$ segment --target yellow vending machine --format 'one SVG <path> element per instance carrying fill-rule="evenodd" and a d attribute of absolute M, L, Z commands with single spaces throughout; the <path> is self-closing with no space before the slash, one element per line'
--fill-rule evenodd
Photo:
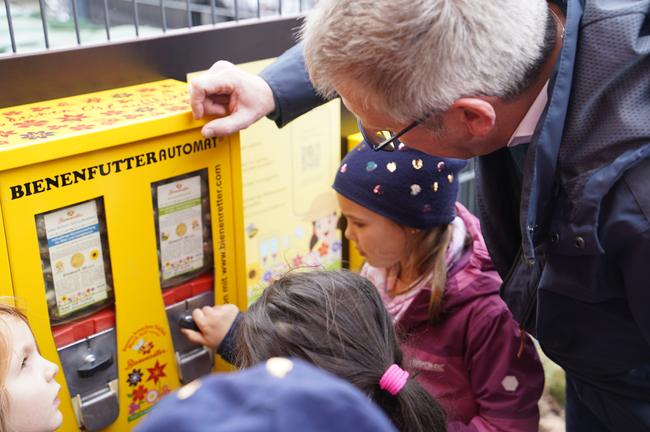
<path fill-rule="evenodd" d="M 186 83 L 166 79 L 158 82 L 0 110 L 0 295 L 12 295 L 27 314 L 42 356 L 58 363 L 63 431 L 89 430 L 128 431 L 168 392 L 215 369 L 215 354 L 207 348 L 188 343 L 179 328 L 192 326 L 191 311 L 196 307 L 228 302 L 246 306 L 240 149 L 238 135 L 222 139 L 204 139 L 199 132 L 204 121 L 194 121 L 189 110 Z"/>

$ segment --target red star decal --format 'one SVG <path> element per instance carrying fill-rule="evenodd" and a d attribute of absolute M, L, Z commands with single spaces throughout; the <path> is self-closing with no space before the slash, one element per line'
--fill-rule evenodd
<path fill-rule="evenodd" d="M 153 368 L 147 368 L 148 371 L 150 375 L 149 376 L 147 380 L 147 382 L 153 380 L 155 385 L 156 384 L 157 384 L 161 377 L 166 377 L 166 374 L 164 373 L 164 369 L 166 366 L 166 364 L 162 364 L 161 366 L 157 360 L 156 363 Z"/>

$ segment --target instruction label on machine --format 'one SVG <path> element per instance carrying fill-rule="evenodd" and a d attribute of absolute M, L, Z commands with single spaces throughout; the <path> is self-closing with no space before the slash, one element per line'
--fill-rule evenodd
<path fill-rule="evenodd" d="M 108 295 L 108 286 L 106 281 L 96 202 L 94 200 L 50 213 L 44 216 L 44 220 L 53 279 L 56 301 L 60 317 L 69 314 L 106 299 Z"/>
<path fill-rule="evenodd" d="M 162 273 L 162 279 L 167 280 L 176 276 L 202 268 L 204 263 L 201 188 L 201 177 L 197 175 L 174 182 L 159 186 L 157 191 L 159 218 L 159 237 Z"/>

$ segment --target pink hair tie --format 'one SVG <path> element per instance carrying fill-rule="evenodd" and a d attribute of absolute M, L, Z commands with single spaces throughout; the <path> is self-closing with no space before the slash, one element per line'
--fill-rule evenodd
<path fill-rule="evenodd" d="M 384 373 L 379 382 L 380 388 L 388 392 L 395 397 L 398 393 L 402 390 L 406 383 L 409 376 L 409 373 L 400 368 L 397 364 L 392 364 Z"/>

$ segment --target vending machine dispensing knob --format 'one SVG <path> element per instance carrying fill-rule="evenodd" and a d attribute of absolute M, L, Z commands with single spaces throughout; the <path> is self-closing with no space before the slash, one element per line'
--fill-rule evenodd
<path fill-rule="evenodd" d="M 191 314 L 186 314 L 181 317 L 178 324 L 180 328 L 190 329 L 195 331 L 200 332 L 200 331 L 193 318 Z"/>
<path fill-rule="evenodd" d="M 212 349 L 192 342 L 181 332 L 182 328 L 200 331 L 192 317 L 192 310 L 214 304 L 214 294 L 212 290 L 212 278 L 204 278 L 206 290 L 195 293 L 190 289 L 192 285 L 181 286 L 167 290 L 164 294 L 167 315 L 178 368 L 179 379 L 183 385 L 211 372 L 214 365 L 214 353 Z M 197 281 L 192 284 L 198 285 Z"/>
<path fill-rule="evenodd" d="M 100 371 L 108 369 L 113 363 L 113 358 L 112 353 L 108 353 L 98 358 L 95 354 L 89 354 L 84 358 L 84 362 L 81 366 L 77 368 L 78 375 L 82 378 L 87 378 L 91 377 Z"/>

